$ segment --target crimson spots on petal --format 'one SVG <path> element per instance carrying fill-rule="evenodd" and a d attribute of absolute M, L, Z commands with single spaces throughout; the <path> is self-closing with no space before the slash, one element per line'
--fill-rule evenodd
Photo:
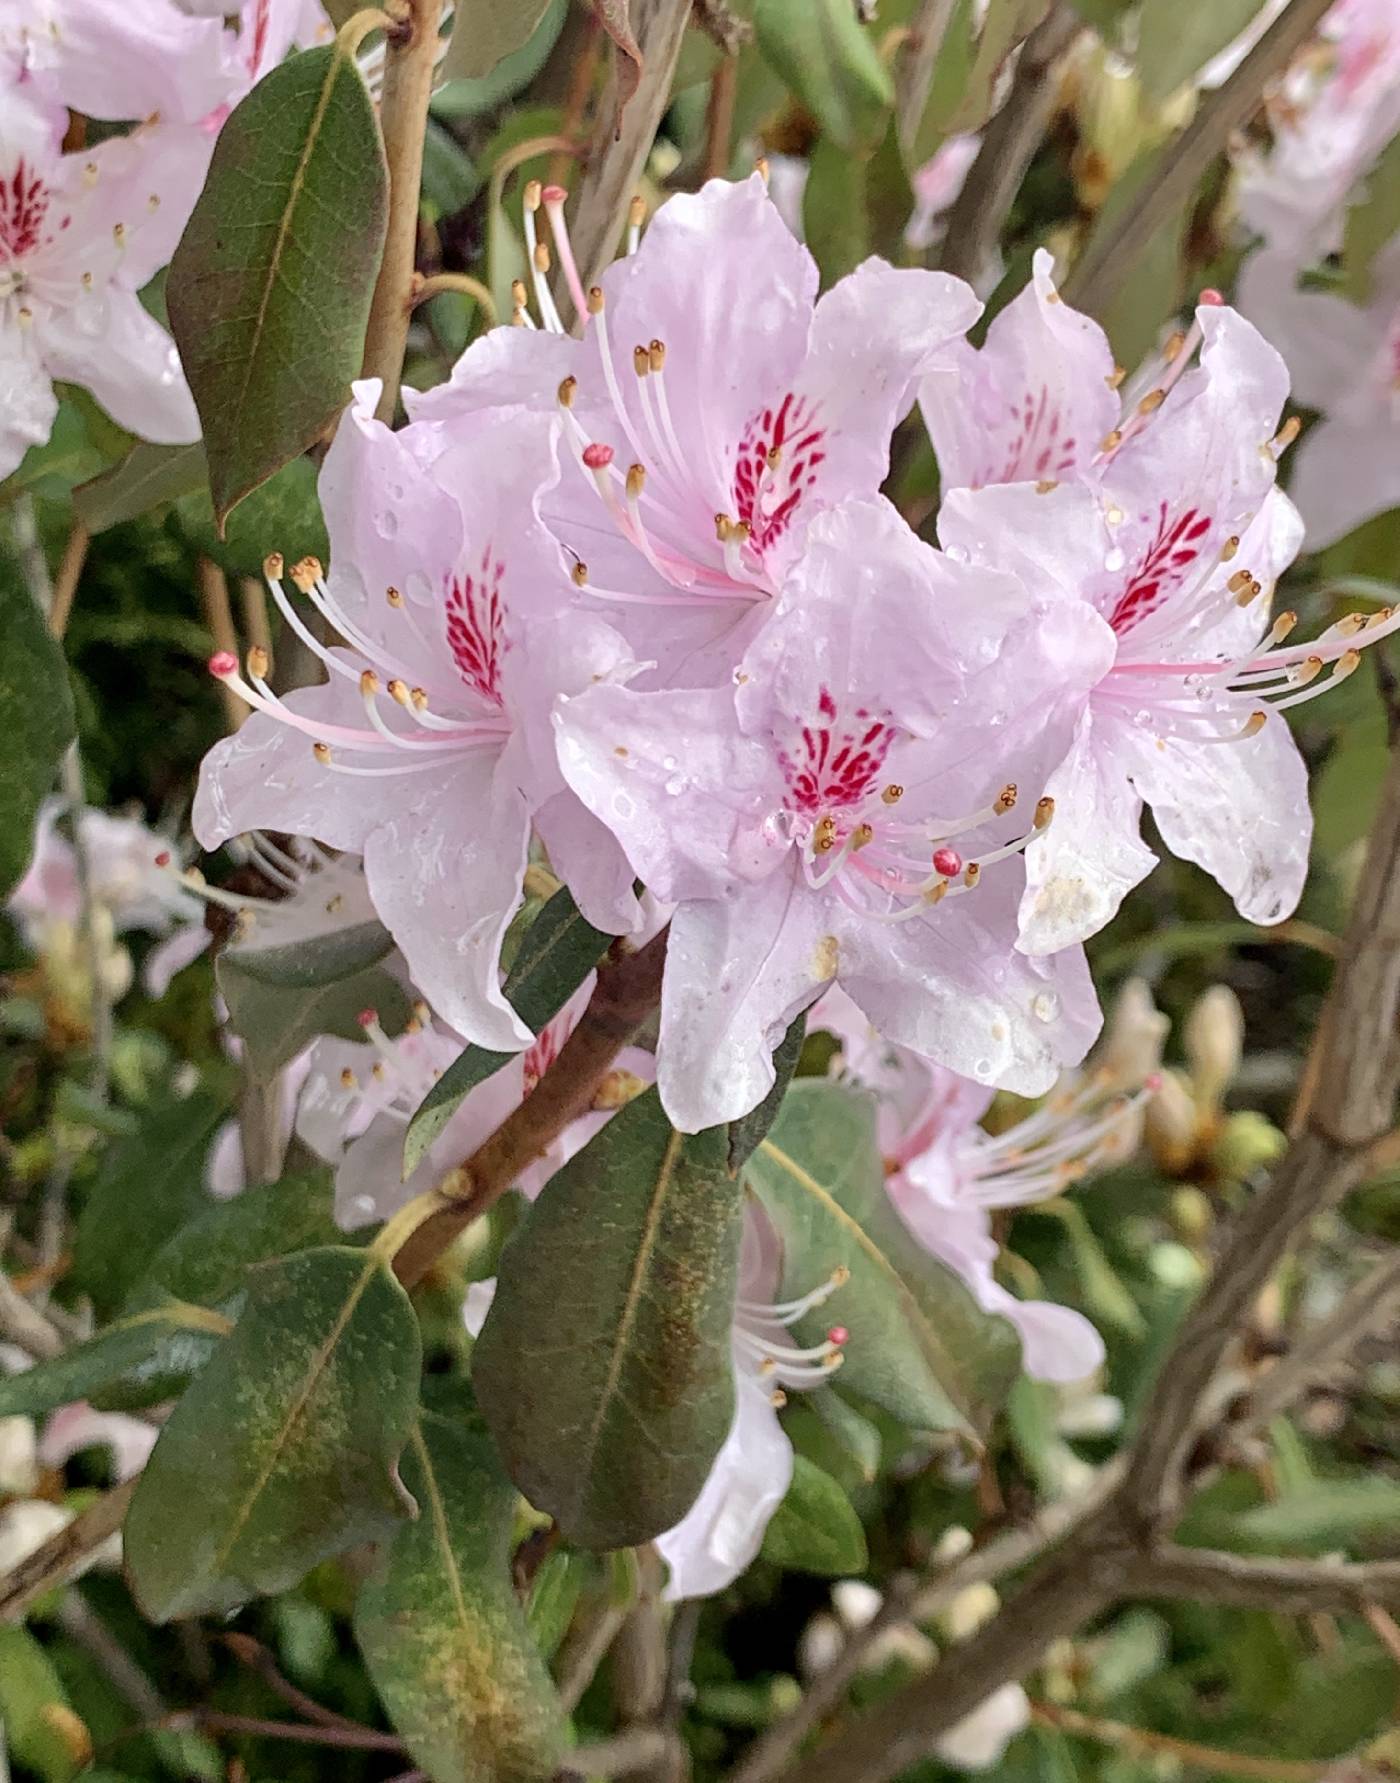
<path fill-rule="evenodd" d="M 1131 570 L 1125 587 L 1112 609 L 1109 624 L 1121 635 L 1141 621 L 1181 584 L 1187 571 L 1200 557 L 1202 542 L 1212 529 L 1212 518 L 1191 507 L 1173 517 L 1166 501 L 1160 504 L 1157 531 L 1143 559 Z"/>
<path fill-rule="evenodd" d="M 504 561 L 494 561 L 488 544 L 476 576 L 469 573 L 451 578 L 446 595 L 446 633 L 449 647 L 463 680 L 481 697 L 495 705 L 501 704 L 500 665 L 509 643 L 504 634 L 504 610 L 500 585 L 504 570 Z"/>
<path fill-rule="evenodd" d="M 842 715 L 829 689 L 822 687 L 814 720 L 800 727 L 790 743 L 779 745 L 779 761 L 788 784 L 790 808 L 812 814 L 859 804 L 877 782 L 897 733 L 885 716 L 862 707 Z"/>
<path fill-rule="evenodd" d="M 808 399 L 788 391 L 776 409 L 768 407 L 755 414 L 746 425 L 737 454 L 733 479 L 733 497 L 737 518 L 750 528 L 750 544 L 760 552 L 782 536 L 826 456 L 818 449 L 826 433 L 817 423 L 817 409 Z M 770 467 L 770 453 L 778 452 L 777 465 Z"/>
<path fill-rule="evenodd" d="M 44 240 L 44 222 L 49 206 L 49 190 L 40 176 L 31 170 L 24 159 L 19 158 L 10 177 L 0 181 L 0 254 L 11 259 L 20 259 L 36 250 Z"/>

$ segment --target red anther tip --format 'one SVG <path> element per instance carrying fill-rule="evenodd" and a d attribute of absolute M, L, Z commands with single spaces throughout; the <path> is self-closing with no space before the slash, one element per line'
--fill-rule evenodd
<path fill-rule="evenodd" d="M 220 651 L 213 654 L 208 661 L 209 672 L 217 678 L 223 678 L 237 673 L 239 664 L 235 655 L 227 651 Z"/>
<path fill-rule="evenodd" d="M 378 1019 L 377 1011 L 373 1007 L 360 1011 L 356 1018 L 358 1024 L 363 1028 L 367 1028 L 377 1023 Z"/>
<path fill-rule="evenodd" d="M 594 442 L 585 447 L 582 456 L 585 466 L 591 470 L 603 469 L 611 464 L 615 456 L 613 448 L 601 442 Z"/>
<path fill-rule="evenodd" d="M 555 183 L 544 187 L 542 191 L 542 199 L 545 204 L 549 204 L 565 201 L 568 195 L 565 188 Z"/>
<path fill-rule="evenodd" d="M 950 847 L 942 847 L 934 851 L 932 858 L 932 865 L 937 872 L 946 877 L 951 878 L 958 876 L 963 870 L 964 862 L 958 851 Z"/>
<path fill-rule="evenodd" d="M 838 1325 L 830 1328 L 827 1333 L 828 1339 L 833 1345 L 844 1346 L 849 1340 L 849 1333 L 846 1327 Z"/>
<path fill-rule="evenodd" d="M 162 868 L 169 866 L 172 857 L 170 851 L 167 850 L 158 852 L 154 858 L 154 863 L 157 867 Z"/>
<path fill-rule="evenodd" d="M 1224 306 L 1226 300 L 1220 291 L 1214 288 L 1205 288 L 1199 293 L 1198 304 L 1210 307 L 1219 307 Z"/>
<path fill-rule="evenodd" d="M 1161 1088 L 1163 1079 L 1160 1073 L 1154 1073 L 1145 1078 L 1143 1088 L 1150 1093 L 1155 1093 Z"/>

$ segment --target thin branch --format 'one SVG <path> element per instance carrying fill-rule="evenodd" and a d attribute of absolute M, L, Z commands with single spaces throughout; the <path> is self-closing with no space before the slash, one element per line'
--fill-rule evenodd
<path fill-rule="evenodd" d="M 1007 216 L 1043 136 L 1055 100 L 1054 67 L 1083 27 L 1079 14 L 1064 0 L 1054 0 L 1051 9 L 1023 45 L 1006 102 L 987 126 L 977 157 L 949 214 L 940 266 L 945 271 L 975 282 L 998 241 Z"/>
<path fill-rule="evenodd" d="M 177 1730 L 195 1728 L 208 1732 L 257 1736 L 292 1742 L 354 1750 L 377 1751 L 404 1754 L 408 1748 L 397 1736 L 366 1728 L 347 1728 L 284 1722 L 232 1714 L 197 1706 L 169 1714 L 154 1728 L 142 1731 Z"/>
<path fill-rule="evenodd" d="M 380 420 L 393 421 L 407 341 L 414 283 L 424 142 L 437 53 L 443 0 L 404 0 L 404 18 L 387 32 L 381 120 L 390 183 L 389 212 L 384 251 L 367 325 L 362 376 L 381 379 L 383 387 L 377 411 Z"/>
<path fill-rule="evenodd" d="M 691 0 L 632 0 L 631 23 L 642 57 L 642 76 L 615 129 L 617 71 L 611 76 L 614 87 L 600 106 L 598 130 L 574 199 L 571 233 L 576 257 L 586 287 L 596 282 L 609 263 L 620 238 L 627 211 L 670 98 L 672 80 L 691 9 Z"/>
<path fill-rule="evenodd" d="M 1400 1608 L 1400 1561 L 1362 1563 L 1328 1560 L 1294 1560 L 1252 1557 L 1205 1549 L 1168 1546 L 1132 1558 L 1128 1583 L 1133 1597 L 1165 1597 L 1269 1611 L 1286 1615 L 1363 1613 L 1367 1605 Z"/>
<path fill-rule="evenodd" d="M 1132 203 L 1112 228 L 1093 238 L 1063 286 L 1065 300 L 1096 315 L 1102 315 L 1163 222 L 1185 204 L 1231 136 L 1254 112 L 1267 85 L 1283 73 L 1334 0 L 1293 0 L 1221 87 L 1204 99 L 1187 128 L 1163 147 Z"/>
<path fill-rule="evenodd" d="M 693 0 L 694 23 L 728 56 L 735 56 L 753 38 L 753 27 L 750 21 L 732 10 L 725 0 Z"/>
<path fill-rule="evenodd" d="M 724 177 L 728 172 L 731 156 L 730 148 L 734 121 L 737 92 L 738 64 L 735 56 L 727 55 L 721 59 L 711 79 L 706 116 L 706 142 L 702 174 L 706 180 Z"/>
<path fill-rule="evenodd" d="M 329 1709 L 301 1690 L 281 1674 L 271 1652 L 258 1640 L 240 1632 L 227 1632 L 216 1637 L 236 1658 L 259 1676 L 269 1689 L 305 1719 L 319 1725 L 366 1732 L 371 1731 L 352 1719 Z"/>
<path fill-rule="evenodd" d="M 54 580 L 48 611 L 49 627 L 54 637 L 61 640 L 64 635 L 86 559 L 91 536 L 82 522 L 75 519 L 72 524 Z"/>
<path fill-rule="evenodd" d="M 58 1609 L 56 1618 L 64 1633 L 88 1654 L 117 1692 L 146 1720 L 157 1719 L 167 1713 L 167 1707 L 151 1681 L 122 1644 L 79 1592 L 66 1593 Z"/>
<path fill-rule="evenodd" d="M 1097 1741 L 1125 1751 L 1236 1776 L 1271 1780 L 1275 1783 L 1311 1783 L 1324 1777 L 1334 1761 L 1296 1761 L 1236 1753 L 1084 1714 L 1069 1708 L 1042 1702 L 1031 1703 L 1033 1721 L 1069 1734 Z"/>
<path fill-rule="evenodd" d="M 668 1756 L 670 1741 L 661 1729 L 641 1727 L 630 1729 L 611 1738 L 580 1747 L 568 1755 L 560 1776 L 569 1778 L 626 1776 L 645 1771 Z"/>
<path fill-rule="evenodd" d="M 537 1086 L 473 1155 L 446 1176 L 438 1187 L 443 1204 L 413 1231 L 394 1258 L 394 1272 L 405 1286 L 414 1287 L 456 1237 L 510 1188 L 524 1168 L 541 1155 L 570 1122 L 588 1110 L 615 1057 L 651 1013 L 659 999 L 668 932 L 664 930 L 639 951 L 617 955 L 600 966 L 596 987 L 584 1014 Z"/>
<path fill-rule="evenodd" d="M 19 1619 L 26 1608 L 40 1596 L 71 1578 L 107 1539 L 119 1530 L 137 1482 L 134 1478 L 106 1492 L 0 1579 L 0 1622 Z"/>
<path fill-rule="evenodd" d="M 895 70 L 897 132 L 900 145 L 906 156 L 910 156 L 925 108 L 937 59 L 954 12 L 956 0 L 919 0 L 919 4 L 899 49 Z"/>

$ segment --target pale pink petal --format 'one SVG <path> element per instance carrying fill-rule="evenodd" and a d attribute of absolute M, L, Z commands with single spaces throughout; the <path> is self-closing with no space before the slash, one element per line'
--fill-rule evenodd
<path fill-rule="evenodd" d="M 19 464 L 30 446 L 44 443 L 50 435 L 58 408 L 50 376 L 41 363 L 32 332 L 18 327 L 0 326 L 0 480 L 8 476 Z"/>
<path fill-rule="evenodd" d="M 551 416 L 557 409 L 559 385 L 566 376 L 577 372 L 582 347 L 574 338 L 501 324 L 475 339 L 455 364 L 448 380 L 427 390 L 404 389 L 406 411 L 414 422 L 440 424 L 471 420 L 486 411 L 507 409 L 517 404 Z M 461 428 L 453 428 L 451 438 L 469 437 Z"/>
<path fill-rule="evenodd" d="M 1400 426 L 1388 414 L 1370 422 L 1357 423 L 1326 418 L 1313 426 L 1295 449 L 1291 492 L 1304 521 L 1308 549 L 1321 550 L 1342 538 L 1367 519 L 1400 506 Z"/>
<path fill-rule="evenodd" d="M 633 933 L 642 917 L 633 887 L 635 875 L 614 834 L 569 790 L 548 799 L 535 813 L 535 827 L 556 873 L 566 883 L 586 921 L 607 933 Z"/>
<path fill-rule="evenodd" d="M 1021 1685 L 1013 1682 L 998 1687 L 974 1710 L 936 1742 L 936 1753 L 943 1763 L 965 1770 L 988 1770 L 999 1764 L 1011 1740 L 1031 1723 L 1029 1702 Z"/>
<path fill-rule="evenodd" d="M 1377 331 L 1364 311 L 1334 292 L 1296 290 L 1297 264 L 1285 255 L 1262 249 L 1250 256 L 1240 270 L 1236 306 L 1278 350 L 1288 365 L 1295 400 L 1312 408 L 1331 410 L 1341 393 L 1350 390 L 1364 374 L 1378 347 Z"/>
<path fill-rule="evenodd" d="M 756 1557 L 770 1519 L 786 1495 L 792 1476 L 793 1452 L 764 1386 L 737 1367 L 735 1420 L 696 1503 L 681 1522 L 657 1538 L 656 1545 L 670 1570 L 663 1596 L 672 1601 L 710 1595 L 732 1582 Z"/>
<path fill-rule="evenodd" d="M 1074 745 L 1046 785 L 1055 802 L 1055 817 L 1048 830 L 1027 851 L 1027 881 L 1021 906 L 1019 947 L 1031 955 L 1052 955 L 1098 932 L 1113 918 L 1124 896 L 1154 868 L 1157 858 L 1140 840 L 1142 797 L 1129 782 L 1129 768 L 1121 747 L 1126 726 L 1091 709 L 1084 715 Z"/>
<path fill-rule="evenodd" d="M 1033 1379 L 1058 1383 L 1078 1382 L 1092 1376 L 1102 1365 L 1106 1354 L 1103 1339 L 1091 1322 L 1075 1309 L 1043 1301 L 1022 1301 L 1001 1290 L 993 1301 L 984 1300 L 985 1310 L 1002 1313 L 1015 1327 L 1021 1339 L 1023 1370 Z"/>
<path fill-rule="evenodd" d="M 64 103 L 92 117 L 118 120 L 141 119 L 157 113 L 174 120 L 194 122 L 225 102 L 229 95 L 228 40 L 220 19 L 191 17 L 170 0 L 67 0 L 61 11 L 60 37 L 50 56 L 52 79 Z"/>
<path fill-rule="evenodd" d="M 41 341 L 46 367 L 55 378 L 85 386 L 118 423 L 140 437 L 161 444 L 190 443 L 201 437 L 199 420 L 172 339 L 144 309 L 135 294 L 112 283 L 104 293 L 66 313 L 52 314 L 42 324 Z"/>
<path fill-rule="evenodd" d="M 1023 480 L 1062 478 L 1084 468 L 1118 418 L 1119 402 L 1108 381 L 1114 371 L 1113 353 L 1099 325 L 1061 301 L 1055 291 L 1052 257 L 1042 249 L 1035 256 L 1031 283 L 993 320 L 980 353 L 960 342 L 941 355 L 920 386 L 920 403 L 939 462 L 944 490 Z"/>
<path fill-rule="evenodd" d="M 143 987 L 149 996 L 158 999 L 164 995 L 175 975 L 207 951 L 212 941 L 212 936 L 201 920 L 178 927 L 148 954 L 142 966 L 141 979 Z"/>

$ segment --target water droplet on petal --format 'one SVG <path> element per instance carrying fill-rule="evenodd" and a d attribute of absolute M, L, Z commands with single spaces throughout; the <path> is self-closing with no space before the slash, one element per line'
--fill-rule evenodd
<path fill-rule="evenodd" d="M 1112 574 L 1122 570 L 1126 561 L 1125 553 L 1121 548 L 1115 547 L 1107 555 L 1104 561 L 1104 568 Z"/>
<path fill-rule="evenodd" d="M 1032 1012 L 1038 1020 L 1048 1023 L 1054 1021 L 1060 1010 L 1060 998 L 1055 992 L 1047 990 L 1037 993 L 1031 1004 Z"/>

